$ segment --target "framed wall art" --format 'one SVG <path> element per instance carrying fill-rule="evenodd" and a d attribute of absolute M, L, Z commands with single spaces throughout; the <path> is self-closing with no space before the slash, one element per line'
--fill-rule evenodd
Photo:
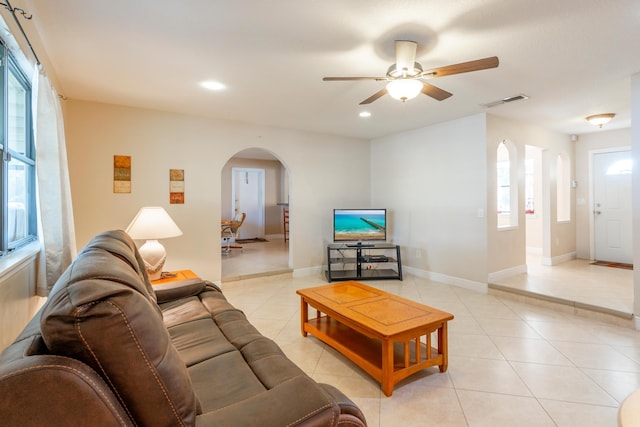
<path fill-rule="evenodd" d="M 113 193 L 131 193 L 131 156 L 114 155 L 114 180 Z"/>
<path fill-rule="evenodd" d="M 184 204 L 184 194 L 185 188 L 184 173 L 184 169 L 170 169 L 170 204 Z"/>

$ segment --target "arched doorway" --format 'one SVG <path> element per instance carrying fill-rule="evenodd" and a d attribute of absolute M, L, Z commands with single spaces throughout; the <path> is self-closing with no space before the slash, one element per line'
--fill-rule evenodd
<path fill-rule="evenodd" d="M 287 168 L 275 154 L 261 148 L 251 148 L 239 152 L 229 159 L 221 171 L 221 218 L 224 223 L 238 214 L 245 213 L 245 225 L 240 227 L 236 240 L 230 245 L 222 241 L 226 245 L 221 252 L 222 282 L 264 275 L 271 275 L 291 271 L 290 240 L 284 240 L 283 210 L 288 207 L 290 182 L 290 177 Z"/>

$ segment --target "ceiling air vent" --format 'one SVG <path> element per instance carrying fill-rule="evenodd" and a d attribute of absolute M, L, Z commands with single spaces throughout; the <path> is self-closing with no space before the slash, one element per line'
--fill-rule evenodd
<path fill-rule="evenodd" d="M 500 100 L 491 102 L 486 104 L 482 104 L 482 106 L 490 108 L 493 107 L 503 104 L 512 102 L 516 101 L 525 100 L 529 98 L 529 96 L 522 94 L 518 94 L 520 95 L 516 95 L 504 98 Z"/>

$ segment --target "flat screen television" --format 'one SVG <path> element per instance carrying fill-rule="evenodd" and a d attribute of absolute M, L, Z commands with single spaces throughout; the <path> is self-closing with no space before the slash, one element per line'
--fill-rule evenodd
<path fill-rule="evenodd" d="M 378 241 L 386 241 L 386 230 L 387 226 L 386 215 L 386 209 L 334 209 L 333 218 L 334 242 L 355 242 Z"/>

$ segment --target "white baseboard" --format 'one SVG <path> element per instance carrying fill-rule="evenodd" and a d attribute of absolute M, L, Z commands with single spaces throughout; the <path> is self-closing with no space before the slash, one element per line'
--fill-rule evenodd
<path fill-rule="evenodd" d="M 527 273 L 527 264 L 522 265 L 518 266 L 498 271 L 489 273 L 488 278 L 488 282 L 492 282 L 514 276 L 523 273 Z"/>
<path fill-rule="evenodd" d="M 634 327 L 636 330 L 640 330 L 640 316 L 634 315 L 633 317 Z"/>
<path fill-rule="evenodd" d="M 547 266 L 551 266 L 560 264 L 564 262 L 572 260 L 576 258 L 576 252 L 573 252 L 561 255 L 549 258 L 550 257 L 543 257 L 541 261 L 541 264 Z"/>
<path fill-rule="evenodd" d="M 488 284 L 452 276 L 445 275 L 440 273 L 436 273 L 407 266 L 403 266 L 403 273 L 407 273 L 419 277 L 450 285 L 452 285 L 484 293 L 488 293 Z"/>
<path fill-rule="evenodd" d="M 322 266 L 314 266 L 316 267 L 311 267 L 298 269 L 294 269 L 292 273 L 292 277 L 295 278 L 306 277 L 313 276 L 321 274 L 322 275 L 326 269 L 326 267 Z"/>
<path fill-rule="evenodd" d="M 467 289 L 484 293 L 488 293 L 488 284 L 452 276 L 427 271 L 414 268 L 413 267 L 403 266 L 403 273 L 430 280 Z M 295 269 L 292 274 L 293 278 L 307 277 L 321 274 L 323 277 L 327 268 L 325 264 L 324 266 L 319 266 L 299 269 Z"/>

